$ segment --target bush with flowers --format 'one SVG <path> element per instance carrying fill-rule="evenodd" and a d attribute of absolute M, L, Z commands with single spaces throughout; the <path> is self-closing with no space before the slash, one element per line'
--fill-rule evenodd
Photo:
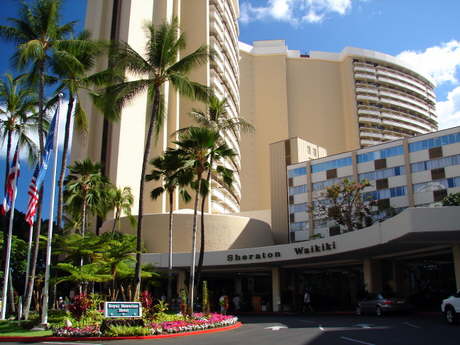
<path fill-rule="evenodd" d="M 64 326 L 62 322 L 53 329 L 53 335 L 63 337 L 90 337 L 109 336 L 109 337 L 124 336 L 155 335 L 195 331 L 223 327 L 235 324 L 238 320 L 237 317 L 215 313 L 196 313 L 189 315 L 180 313 L 176 314 L 167 313 L 167 304 L 161 301 L 155 303 L 153 297 L 148 293 L 142 293 L 141 300 L 144 311 L 143 318 L 133 319 L 118 319 L 104 318 L 102 312 L 95 309 L 91 302 L 91 298 L 85 295 L 80 295 L 74 301 L 73 308 L 70 308 L 73 318 L 68 316 L 67 320 L 72 321 Z"/>

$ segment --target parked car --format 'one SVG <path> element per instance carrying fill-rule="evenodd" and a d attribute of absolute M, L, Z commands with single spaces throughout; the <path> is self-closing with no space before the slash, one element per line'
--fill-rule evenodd
<path fill-rule="evenodd" d="M 409 311 L 413 308 L 405 299 L 396 297 L 389 294 L 377 293 L 379 294 L 371 293 L 358 303 L 356 310 L 356 315 L 368 314 L 372 314 L 374 313 L 378 316 L 383 316 L 383 314 L 391 312 L 405 312 Z"/>
<path fill-rule="evenodd" d="M 454 324 L 458 320 L 460 313 L 460 289 L 457 293 L 443 300 L 441 306 L 441 310 L 443 313 L 447 322 L 450 324 Z"/>

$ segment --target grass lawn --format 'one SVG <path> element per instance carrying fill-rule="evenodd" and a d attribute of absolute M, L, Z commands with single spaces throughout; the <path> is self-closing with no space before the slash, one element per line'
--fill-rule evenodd
<path fill-rule="evenodd" d="M 19 326 L 19 321 L 0 321 L 0 337 L 7 336 L 26 336 L 24 337 L 31 336 L 49 336 L 53 335 L 51 330 L 41 331 L 35 331 L 27 330 Z"/>

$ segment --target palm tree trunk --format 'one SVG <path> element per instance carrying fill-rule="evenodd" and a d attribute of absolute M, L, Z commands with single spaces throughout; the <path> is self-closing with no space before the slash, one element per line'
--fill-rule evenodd
<path fill-rule="evenodd" d="M 196 246 L 197 218 L 198 201 L 201 188 L 201 173 L 197 175 L 198 180 L 198 184 L 197 189 L 195 195 L 194 208 L 194 212 L 192 230 L 192 259 L 190 271 L 189 292 L 189 312 L 191 316 L 193 314 L 194 306 L 193 302 L 194 302 L 195 275 Z"/>
<path fill-rule="evenodd" d="M 28 284 L 26 299 L 24 307 L 24 319 L 27 320 L 29 316 L 30 307 L 32 298 L 36 269 L 39 247 L 39 241 L 41 229 L 41 217 L 43 190 L 43 186 L 39 192 L 39 200 L 38 202 L 36 230 L 34 238 L 35 242 L 31 265 L 31 271 Z M 39 163 L 42 164 L 44 149 L 43 116 L 44 118 L 44 99 L 45 77 L 45 68 L 44 61 L 38 61 L 39 85 L 38 105 L 39 109 L 39 120 L 38 124 L 39 146 L 40 151 L 39 156 Z"/>
<path fill-rule="evenodd" d="M 139 193 L 139 202 L 138 213 L 137 232 L 136 255 L 134 298 L 137 301 L 140 297 L 141 281 L 141 262 L 142 240 L 143 211 L 143 198 L 145 179 L 146 168 L 151 149 L 154 125 L 160 104 L 160 88 L 155 86 L 155 92 L 151 117 L 149 122 L 147 135 L 143 158 L 141 173 Z"/>
<path fill-rule="evenodd" d="M 173 243 L 173 205 L 174 191 L 173 191 L 169 193 L 169 207 L 170 205 L 169 214 L 169 245 L 168 268 L 168 276 L 167 295 L 167 299 L 168 303 L 171 303 L 172 295 L 172 277 L 173 261 L 172 263 L 173 255 L 173 247 L 172 249 Z"/>
<path fill-rule="evenodd" d="M 60 173 L 58 183 L 59 192 L 58 197 L 57 222 L 57 228 L 61 229 L 62 225 L 63 209 L 63 187 L 66 167 L 68 150 L 69 145 L 70 127 L 72 112 L 75 99 L 72 93 L 70 93 L 68 107 L 66 117 L 65 132 L 63 148 L 61 165 L 60 169 Z"/>
<path fill-rule="evenodd" d="M 25 320 L 28 320 L 33 293 L 36 270 L 36 266 L 39 250 L 39 241 L 41 229 L 41 218 L 42 204 L 41 202 L 43 194 L 43 186 L 39 192 L 39 202 L 37 206 L 38 207 L 37 211 L 37 215 L 36 230 L 34 236 L 34 245 L 31 264 L 31 270 L 28 283 L 27 284 L 27 290 L 26 288 L 27 293 L 25 298 L 24 309 L 23 315 Z"/>
<path fill-rule="evenodd" d="M 201 273 L 204 259 L 205 245 L 205 219 L 204 214 L 207 195 L 203 195 L 201 205 L 201 237 L 200 248 L 199 259 L 197 268 L 196 273 L 196 285 L 200 287 Z M 212 169 L 213 159 L 211 156 L 210 163 L 210 167 L 208 170 L 207 178 L 208 186 L 208 193 L 206 194 L 209 194 L 209 189 Z"/>

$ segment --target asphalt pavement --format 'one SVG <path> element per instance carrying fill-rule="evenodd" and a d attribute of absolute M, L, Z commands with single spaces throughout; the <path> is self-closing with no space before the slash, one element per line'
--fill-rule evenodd
<path fill-rule="evenodd" d="M 375 316 L 329 315 L 313 315 L 281 316 L 243 316 L 239 319 L 245 324 L 239 328 L 230 331 L 171 338 L 129 341 L 94 341 L 68 342 L 64 339 L 60 342 L 40 342 L 34 344 L 44 344 L 65 345 L 69 344 L 94 345 L 104 344 L 119 345 L 137 344 L 141 345 L 152 344 L 164 345 L 168 344 L 181 345 L 273 345 L 403 345 L 460 345 L 460 325 L 449 326 L 440 316 L 422 316 L 418 315 L 386 316 L 380 318 Z M 19 343 L 3 343 L 7 344 L 21 344 Z"/>

